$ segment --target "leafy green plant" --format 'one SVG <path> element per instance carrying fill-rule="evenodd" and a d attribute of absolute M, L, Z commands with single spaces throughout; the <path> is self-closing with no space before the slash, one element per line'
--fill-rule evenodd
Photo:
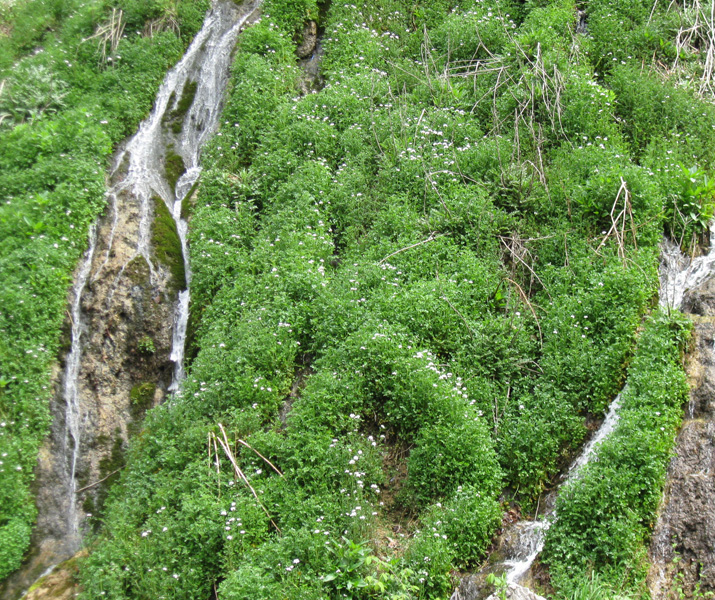
<path fill-rule="evenodd" d="M 666 468 L 674 443 L 674 433 L 682 418 L 682 406 L 688 391 L 685 377 L 680 364 L 681 354 L 691 324 L 682 316 L 658 312 L 647 321 L 629 370 L 627 386 L 621 394 L 622 404 L 618 426 L 598 449 L 598 460 L 587 463 L 580 478 L 569 483 L 559 495 L 557 506 L 559 518 L 549 531 L 545 548 L 545 557 L 551 569 L 552 581 L 557 589 L 570 590 L 589 568 L 608 577 L 604 583 L 615 584 L 626 575 L 636 579 L 644 577 L 643 564 L 648 536 L 664 483 Z"/>
<path fill-rule="evenodd" d="M 149 356 L 155 354 L 156 350 L 155 346 L 154 341 L 151 337 L 145 335 L 138 340 L 137 344 L 137 348 L 141 354 Z"/>
<path fill-rule="evenodd" d="M 365 542 L 357 543 L 344 537 L 340 543 L 335 542 L 331 550 L 334 555 L 336 568 L 334 572 L 323 576 L 323 582 L 332 582 L 337 592 L 346 597 L 356 597 L 361 589 L 370 585 L 374 581 L 366 579 L 366 573 L 368 568 L 380 560 L 373 555 L 370 549 L 366 547 Z"/>
<path fill-rule="evenodd" d="M 181 394 L 149 412 L 144 432 L 132 440 L 123 485 L 108 504 L 107 527 L 81 575 L 86 597 L 133 597 L 148 589 L 157 597 L 207 597 L 214 584 L 228 600 L 309 599 L 340 597 L 445 598 L 453 592 L 453 571 L 480 562 L 500 519 L 498 496 L 508 484 L 525 511 L 579 448 L 588 418 L 601 413 L 621 386 L 629 361 L 635 374 L 649 359 L 632 357 L 636 331 L 657 290 L 658 248 L 672 162 L 696 161 L 708 170 L 709 109 L 671 87 L 642 69 L 641 60 L 651 56 L 651 43 L 641 35 L 653 3 L 619 6 L 611 19 L 607 0 L 588 4 L 626 43 L 613 62 L 612 33 L 594 21 L 594 38 L 571 34 L 575 6 L 569 2 L 498 3 L 492 13 L 477 4 L 452 8 L 446 2 L 362 1 L 350 4 L 334 3 L 320 16 L 325 54 L 321 67 L 328 85 L 315 93 L 300 95 L 293 36 L 315 7 L 304 3 L 268 2 L 263 20 L 241 34 L 219 133 L 203 153 L 204 176 L 196 194 L 190 234 L 194 336 L 192 360 Z M 666 444 L 657 432 L 661 422 L 645 409 L 626 420 L 629 428 L 608 456 L 610 483 L 594 485 L 566 516 L 557 550 L 585 569 L 614 567 L 623 556 L 637 563 Z M 231 468 L 207 460 L 206 439 L 223 425 L 254 496 Z M 684 330 L 672 322 L 644 354 L 663 369 L 671 390 L 680 390 L 674 357 L 657 340 L 681 341 Z M 562 569 L 553 561 L 551 573 L 565 596 L 583 571 Z M 622 512 L 603 529 L 589 519 L 588 504 Z M 32 162 L 37 146 L 20 144 L 14 155 Z M 653 31 L 666 40 L 660 7 L 655 8 Z M 650 444 L 656 456 L 636 454 L 637 443 Z M 46 218 L 28 214 L 27 231 Z M 665 400 L 639 388 L 652 405 Z M 152 37 L 154 44 L 171 36 L 165 31 Z M 639 431 L 639 418 L 656 434 Z M 273 472 L 256 451 L 279 469 Z"/>
<path fill-rule="evenodd" d="M 680 190 L 677 196 L 672 197 L 672 205 L 667 208 L 671 236 L 678 240 L 684 245 L 691 243 L 693 239 L 700 239 L 707 232 L 715 211 L 715 181 L 707 176 L 704 171 L 696 166 L 688 168 L 680 164 L 681 171 L 677 179 L 680 183 Z"/>
<path fill-rule="evenodd" d="M 507 574 L 497 575 L 493 573 L 489 573 L 486 580 L 488 584 L 494 586 L 495 592 L 500 600 L 506 600 L 507 596 L 508 585 Z"/>
<path fill-rule="evenodd" d="M 0 88 L 0 125 L 10 126 L 38 118 L 45 113 L 49 114 L 57 112 L 64 107 L 69 85 L 44 65 L 30 63 L 21 65 L 11 78 L 4 80 Z"/>

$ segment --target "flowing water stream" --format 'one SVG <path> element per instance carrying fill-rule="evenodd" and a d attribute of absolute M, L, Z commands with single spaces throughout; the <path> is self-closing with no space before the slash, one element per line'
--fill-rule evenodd
<path fill-rule="evenodd" d="M 81 341 L 83 330 L 83 325 L 81 315 L 81 296 L 89 276 L 94 256 L 97 240 L 96 223 L 90 229 L 88 248 L 82 262 L 72 290 L 71 313 L 71 349 L 67 357 L 63 390 L 66 406 L 64 450 L 67 455 L 71 456 L 70 465 L 68 499 L 68 505 L 73 506 L 77 487 L 75 476 L 81 427 L 81 414 L 77 382 L 81 356 Z M 70 510 L 67 515 L 68 523 L 68 537 L 72 546 L 78 545 L 79 529 L 79 523 L 76 510 Z"/>
<path fill-rule="evenodd" d="M 558 489 L 551 492 L 544 502 L 545 507 L 540 518 L 517 522 L 507 528 L 502 537 L 503 559 L 499 563 L 489 565 L 484 572 L 501 572 L 506 574 L 507 580 L 510 584 L 517 584 L 524 579 L 529 572 L 534 562 L 543 549 L 549 527 L 557 516 L 554 507 Z M 661 306 L 680 309 L 687 291 L 696 289 L 712 276 L 715 271 L 715 234 L 711 233 L 710 251 L 706 254 L 696 257 L 684 256 L 678 245 L 666 239 L 661 245 L 661 257 L 659 301 Z M 598 445 L 602 442 L 614 431 L 619 419 L 618 411 L 621 405 L 620 393 L 613 401 L 603 422 L 564 476 L 564 484 L 579 477 L 579 472 L 595 455 Z M 479 587 L 479 583 L 471 583 L 468 577 L 452 596 L 453 600 L 475 597 L 473 584 Z M 661 581 L 651 585 L 660 586 Z M 475 581 L 480 580 L 477 574 Z"/>
<path fill-rule="evenodd" d="M 506 574 L 508 583 L 518 583 L 530 569 L 533 563 L 543 549 L 547 532 L 556 515 L 554 505 L 558 489 L 545 500 L 546 508 L 542 517 L 538 520 L 517 522 L 514 527 L 515 532 L 511 533 L 514 539 L 510 546 L 512 550 L 503 563 L 507 569 Z M 594 458 L 597 446 L 613 432 L 619 420 L 618 411 L 621 405 L 621 393 L 613 401 L 604 420 L 599 428 L 584 447 L 581 453 L 572 463 L 565 477 L 566 483 L 578 478 L 581 470 L 588 462 Z"/>

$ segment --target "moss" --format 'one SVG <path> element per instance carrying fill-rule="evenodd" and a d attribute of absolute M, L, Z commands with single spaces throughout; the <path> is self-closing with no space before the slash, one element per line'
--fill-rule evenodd
<path fill-rule="evenodd" d="M 61 586 L 53 585 L 51 589 L 52 597 L 60 598 L 65 596 L 65 592 L 76 585 L 76 578 L 79 568 L 78 561 L 79 555 L 75 555 L 69 559 L 55 566 L 51 572 L 55 574 L 62 571 L 67 571 L 70 575 Z M 25 597 L 34 591 L 39 589 L 44 586 L 51 574 L 48 574 L 41 577 L 30 586 L 26 593 Z M 46 597 L 44 594 L 42 597 Z"/>
<path fill-rule="evenodd" d="M 181 98 L 178 103 L 176 108 L 173 112 L 174 116 L 184 119 L 183 118 L 186 114 L 193 103 L 196 93 L 198 85 L 196 81 L 187 81 L 184 85 Z"/>
<path fill-rule="evenodd" d="M 189 191 L 185 196 L 182 201 L 181 209 L 181 213 L 180 217 L 184 220 L 188 220 L 193 210 L 195 203 L 194 195 L 199 184 L 199 180 L 198 178 Z"/>
<path fill-rule="evenodd" d="M 138 285 L 145 283 L 149 280 L 150 272 L 149 266 L 145 258 L 141 255 L 138 255 L 128 263 L 125 269 L 125 273 L 133 284 Z"/>
<path fill-rule="evenodd" d="M 162 116 L 162 122 L 165 123 L 169 122 L 172 116 L 173 112 L 170 108 L 174 103 L 176 97 L 175 92 L 172 92 L 169 98 L 163 115 Z"/>
<path fill-rule="evenodd" d="M 176 135 L 180 134 L 183 128 L 183 123 L 185 116 L 193 103 L 198 85 L 196 81 L 186 81 L 183 87 L 180 99 L 173 110 L 165 112 L 162 120 L 165 124 L 169 124 L 172 131 Z M 176 94 L 172 93 L 167 106 L 171 106 L 174 102 Z"/>
<path fill-rule="evenodd" d="M 172 191 L 175 191 L 176 184 L 179 178 L 185 173 L 186 169 L 185 165 L 181 156 L 175 152 L 173 146 L 169 146 L 167 149 L 167 153 L 165 159 L 164 171 L 165 177 Z"/>
<path fill-rule="evenodd" d="M 141 409 L 147 409 L 153 401 L 156 389 L 156 384 L 149 382 L 145 382 L 133 386 L 130 392 L 130 398 L 131 406 Z"/>
<path fill-rule="evenodd" d="M 152 242 L 156 258 L 170 270 L 172 278 L 171 286 L 177 292 L 186 288 L 186 278 L 181 243 L 174 220 L 165 204 L 161 198 L 154 197 L 155 212 L 152 227 Z"/>

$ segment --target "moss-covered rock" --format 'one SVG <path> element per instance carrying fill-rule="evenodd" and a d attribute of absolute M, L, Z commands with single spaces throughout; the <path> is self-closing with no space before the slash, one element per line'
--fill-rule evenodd
<path fill-rule="evenodd" d="M 167 149 L 167 153 L 165 159 L 165 168 L 164 166 L 166 180 L 172 190 L 175 190 L 178 179 L 185 173 L 186 169 L 185 165 L 181 156 L 175 152 L 173 146 L 169 146 Z"/>
<path fill-rule="evenodd" d="M 138 255 L 130 261 L 125 268 L 125 273 L 134 285 L 140 285 L 148 281 L 150 274 L 150 268 L 145 258 L 141 255 Z"/>
<path fill-rule="evenodd" d="M 197 191 L 200 179 L 197 179 L 189 191 L 185 196 L 182 201 L 180 218 L 187 221 L 191 215 L 193 211 L 196 201 L 196 191 Z"/>
<path fill-rule="evenodd" d="M 156 384 L 149 382 L 144 382 L 134 386 L 130 392 L 130 396 L 131 406 L 140 409 L 146 409 L 151 405 L 156 391 Z"/>
<path fill-rule="evenodd" d="M 154 197 L 154 220 L 152 226 L 152 242 L 154 249 L 154 253 L 159 262 L 169 268 L 172 278 L 172 288 L 177 292 L 186 288 L 186 279 L 182 248 L 175 221 L 161 198 Z"/>
<path fill-rule="evenodd" d="M 181 92 L 181 96 L 174 109 L 165 111 L 162 121 L 169 126 L 174 134 L 178 135 L 182 132 L 184 119 L 187 113 L 194 101 L 198 85 L 196 81 L 186 81 Z M 175 96 L 172 92 L 167 107 L 173 106 L 175 100 Z"/>

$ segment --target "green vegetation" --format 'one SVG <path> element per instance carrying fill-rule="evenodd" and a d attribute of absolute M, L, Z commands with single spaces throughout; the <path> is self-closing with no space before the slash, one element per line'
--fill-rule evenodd
<path fill-rule="evenodd" d="M 177 292 L 186 288 L 186 276 L 180 237 L 177 230 L 176 223 L 163 200 L 157 195 L 154 199 L 154 219 L 152 223 L 152 241 L 155 255 L 160 262 L 170 269 L 173 289 Z"/>
<path fill-rule="evenodd" d="M 649 432 L 664 426 L 668 436 L 655 435 L 649 480 L 632 473 L 632 490 L 653 486 L 636 516 L 613 518 L 642 549 L 667 447 L 683 392 L 679 355 L 683 323 L 657 314 L 649 321 L 632 362 L 635 334 L 657 291 L 658 244 L 664 230 L 689 203 L 697 218 L 678 223 L 699 234 L 707 217 L 711 143 L 697 131 L 715 122 L 715 111 L 685 89 L 642 104 L 624 84 L 626 70 L 654 52 L 633 37 L 626 65 L 601 67 L 606 33 L 574 37 L 575 9 L 571 2 L 513 5 L 507 2 L 417 3 L 385 0 L 330 7 L 325 18 L 324 90 L 297 96 L 293 35 L 314 6 L 271 1 L 264 19 L 241 35 L 220 134 L 203 154 L 205 167 L 191 219 L 193 363 L 181 394 L 149 413 L 144 431 L 130 447 L 127 469 L 106 514 L 107 527 L 82 570 L 86 597 L 128 598 L 148 593 L 174 598 L 208 596 L 214 588 L 225 598 L 448 598 L 454 569 L 479 565 L 500 521 L 502 492 L 528 510 L 573 455 L 586 434 L 585 419 L 602 413 L 621 387 L 630 361 L 626 414 L 642 395 L 637 381 L 663 375 L 658 400 L 670 408 L 648 413 Z M 549 554 L 555 585 L 563 595 L 577 589 L 566 567 L 554 541 Z M 594 545 L 582 551 L 584 570 L 610 552 L 597 537 L 583 534 Z M 642 90 L 674 87 L 655 74 L 641 74 Z M 673 188 L 673 177 L 683 178 L 682 162 L 695 181 Z M 664 8 L 650 20 L 657 25 L 670 18 Z M 625 582 L 632 590 L 639 587 L 641 572 Z M 622 25 L 617 35 L 636 36 Z"/>
<path fill-rule="evenodd" d="M 138 384 L 133 387 L 130 393 L 130 399 L 132 404 L 141 408 L 147 408 L 153 401 L 156 389 L 156 384 L 149 382 L 144 383 Z"/>
<path fill-rule="evenodd" d="M 3 284 L 0 293 L 0 477 L 0 579 L 18 567 L 29 542 L 35 509 L 29 489 L 40 443 L 46 433 L 49 419 L 50 372 L 59 355 L 61 331 L 72 273 L 86 245 L 88 226 L 104 208 L 105 176 L 109 156 L 117 143 L 135 131 L 141 119 L 147 114 L 166 70 L 176 61 L 202 21 L 208 2 L 107 2 L 103 0 L 0 2 L 0 241 L 0 270 Z M 142 32 L 147 19 L 156 19 L 175 9 L 182 36 L 155 27 L 153 36 Z M 112 8 L 123 10 L 120 21 Z"/>
<path fill-rule="evenodd" d="M 554 2 L 361 0 L 353 4 L 333 3 L 322 18 L 325 88 L 300 97 L 293 38 L 306 18 L 318 18 L 318 3 L 270 0 L 262 20 L 241 34 L 220 130 L 203 155 L 204 170 L 191 215 L 192 307 L 189 375 L 180 394 L 148 412 L 144 428 L 129 444 L 120 484 L 109 491 L 100 533 L 81 569 L 84 598 L 207 598 L 213 594 L 233 600 L 419 599 L 450 597 L 455 569 L 470 569 L 482 561 L 508 501 L 529 512 L 580 447 L 588 420 L 601 415 L 629 375 L 620 430 L 600 449 L 600 458 L 562 496 L 546 555 L 556 593 L 566 598 L 639 595 L 643 588 L 644 551 L 685 389 L 679 358 L 688 328 L 677 315 L 648 314 L 656 297 L 659 242 L 665 230 L 687 245 L 699 237 L 713 209 L 712 160 L 715 110 L 682 81 L 698 67 L 673 71 L 670 80 L 648 65 L 673 62 L 678 7 L 600 0 L 588 2 L 590 36 L 576 35 L 576 5 L 568 0 Z M 75 95 L 67 70 L 53 67 L 51 81 L 43 74 L 41 119 L 18 110 L 16 119 L 36 119 L 1 138 L 61 120 Z M 125 3 L 127 27 L 154 30 L 179 49 L 171 3 Z M 184 281 L 175 228 L 164 204 L 157 200 L 153 236 L 156 255 Z M 48 141 L 38 134 L 11 155 L 19 161 Z M 39 240 L 45 228 L 29 215 L 24 227 Z M 97 169 L 97 207 L 86 215 L 81 232 L 100 207 L 101 169 Z M 170 178 L 184 170 L 180 160 L 166 161 Z M 0 554 L 16 551 L 8 536 L 0 539 Z M 91 64 L 101 74 L 119 67 L 99 67 L 95 44 Z M 29 505 L 19 495 L 7 515 Z M 0 213 L 22 226 L 22 212 Z M 16 522 L 28 532 L 31 514 Z"/>
<path fill-rule="evenodd" d="M 154 342 L 152 338 L 148 336 L 142 336 L 137 343 L 137 348 L 140 353 L 146 356 L 150 356 L 154 354 L 156 350 Z"/>
<path fill-rule="evenodd" d="M 164 161 L 165 171 L 165 177 L 172 191 L 175 190 L 176 184 L 181 176 L 183 175 L 186 170 L 185 165 L 181 156 L 175 152 L 173 146 L 170 146 L 167 150 L 167 154 Z"/>

